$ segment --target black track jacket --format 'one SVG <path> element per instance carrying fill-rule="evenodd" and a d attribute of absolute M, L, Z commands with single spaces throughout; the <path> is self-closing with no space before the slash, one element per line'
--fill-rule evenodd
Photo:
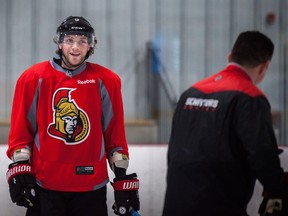
<path fill-rule="evenodd" d="M 231 62 L 225 69 L 216 74 L 197 83 L 183 93 L 179 101 L 174 115 L 171 135 L 168 152 L 167 186 L 163 216 L 238 216 L 247 215 L 246 210 L 247 205 L 252 196 L 256 178 L 262 183 L 268 192 L 277 196 L 283 192 L 283 186 L 281 180 L 283 173 L 278 155 L 279 151 L 272 126 L 270 105 L 266 97 L 253 83 L 243 68 Z"/>

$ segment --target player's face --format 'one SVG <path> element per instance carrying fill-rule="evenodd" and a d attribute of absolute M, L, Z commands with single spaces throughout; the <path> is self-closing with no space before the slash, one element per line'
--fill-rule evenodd
<path fill-rule="evenodd" d="M 90 47 L 88 43 L 88 39 L 86 36 L 74 35 L 66 35 L 63 40 L 63 43 L 59 44 L 59 48 L 62 50 L 62 54 L 63 60 L 65 63 L 65 65 L 62 61 L 62 66 L 68 69 L 73 70 L 77 68 L 85 59 L 85 57 L 87 53 L 90 49 Z"/>

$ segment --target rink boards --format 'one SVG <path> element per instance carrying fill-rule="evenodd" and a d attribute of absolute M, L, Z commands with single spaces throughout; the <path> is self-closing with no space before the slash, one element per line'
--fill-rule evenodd
<path fill-rule="evenodd" d="M 139 192 L 141 205 L 141 216 L 161 216 L 165 191 L 166 162 L 167 146 L 166 144 L 161 144 L 157 145 L 153 144 L 138 144 L 132 145 L 130 143 L 130 163 L 127 174 L 136 172 L 140 180 L 140 188 Z M 0 195 L 1 199 L 0 206 L 0 216 L 25 216 L 25 208 L 17 206 L 11 202 L 8 192 L 8 186 L 5 175 L 7 170 L 7 167 L 10 161 L 6 156 L 7 145 L 1 144 L 0 147 Z M 262 188 L 257 181 L 253 197 L 248 207 L 248 212 L 250 216 L 256 216 L 258 207 L 261 199 L 261 194 Z M 109 213 L 109 216 L 115 215 L 111 209 L 113 202 L 113 192 L 110 184 L 108 184 L 107 201 Z M 280 156 L 282 165 L 285 170 L 288 170 L 288 148 L 283 148 L 284 152 Z M 112 181 L 114 176 L 110 171 L 109 175 Z"/>

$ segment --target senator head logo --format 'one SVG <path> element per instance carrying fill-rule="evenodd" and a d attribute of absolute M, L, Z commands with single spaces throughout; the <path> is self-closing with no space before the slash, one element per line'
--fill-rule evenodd
<path fill-rule="evenodd" d="M 65 144 L 70 145 L 74 145 L 79 144 L 84 141 L 87 137 L 89 133 L 90 129 L 90 123 L 86 113 L 78 107 L 76 102 L 71 97 L 71 92 L 76 89 L 64 88 L 60 88 L 54 93 L 53 98 L 53 105 L 52 105 L 54 112 L 53 118 L 53 122 L 48 127 L 48 134 L 53 137 L 59 139 L 63 140 Z"/>

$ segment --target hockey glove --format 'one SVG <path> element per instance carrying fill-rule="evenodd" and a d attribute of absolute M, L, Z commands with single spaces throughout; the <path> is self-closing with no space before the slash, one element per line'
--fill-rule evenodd
<path fill-rule="evenodd" d="M 112 207 L 114 211 L 115 214 L 123 216 L 128 216 L 132 214 L 129 212 L 138 211 L 140 208 L 140 204 L 138 192 L 139 188 L 139 181 L 137 178 L 136 172 L 132 174 L 114 178 L 114 181 L 115 182 L 111 183 L 114 189 L 114 193 L 115 201 L 114 205 Z"/>
<path fill-rule="evenodd" d="M 259 212 L 260 216 L 288 216 L 287 208 L 285 213 L 285 209 L 283 207 L 283 200 L 281 199 L 274 199 L 264 198 L 260 205 Z"/>
<path fill-rule="evenodd" d="M 285 193 L 280 197 L 272 197 L 264 190 L 262 194 L 263 198 L 263 199 L 260 205 L 258 212 L 260 216 L 288 216 L 288 193 L 286 196 Z M 288 174 L 286 171 L 284 174 L 283 181 L 285 185 L 288 185 Z"/>
<path fill-rule="evenodd" d="M 264 197 L 262 201 L 258 212 L 260 216 L 288 216 L 288 204 L 287 199 L 279 199 Z"/>
<path fill-rule="evenodd" d="M 9 185 L 9 189 L 10 195 L 12 202 L 17 204 L 19 206 L 23 206 L 27 208 L 31 208 L 31 207 L 35 206 L 37 198 L 37 190 L 36 181 L 34 176 L 32 173 L 32 168 L 30 164 L 26 161 L 18 161 L 20 162 L 16 162 L 9 165 L 9 168 L 6 174 L 7 180 Z"/>

